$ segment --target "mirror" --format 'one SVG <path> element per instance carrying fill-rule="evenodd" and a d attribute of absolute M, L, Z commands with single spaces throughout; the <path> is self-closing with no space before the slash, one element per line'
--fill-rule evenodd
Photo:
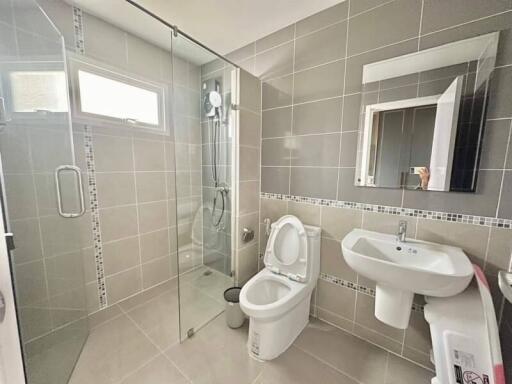
<path fill-rule="evenodd" d="M 363 69 L 363 74 L 355 186 L 401 188 L 434 191 L 474 192 L 476 188 L 479 160 L 483 134 L 490 78 L 494 69 L 499 33 L 498 32 L 459 41 L 419 52 L 365 65 Z"/>

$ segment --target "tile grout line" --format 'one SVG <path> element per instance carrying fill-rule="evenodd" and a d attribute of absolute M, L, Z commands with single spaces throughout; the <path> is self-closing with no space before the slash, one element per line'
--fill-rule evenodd
<path fill-rule="evenodd" d="M 293 342 L 292 347 L 299 349 L 299 350 L 332 369 L 337 372 L 359 384 L 365 384 L 354 377 L 343 371 L 339 368 L 328 362 L 320 357 L 316 355 L 312 352 L 300 346 Z M 334 325 L 323 320 L 320 321 L 322 321 L 336 328 L 337 329 L 341 329 Z M 348 333 L 352 335 L 350 332 L 344 331 Z M 359 338 L 360 340 L 364 340 L 365 339 Z"/>
<path fill-rule="evenodd" d="M 180 374 L 190 383 L 193 381 L 180 369 L 176 363 L 169 358 L 165 352 L 165 350 L 152 341 L 152 340 L 149 336 L 140 326 L 129 314 L 129 313 L 121 307 L 120 308 L 121 311 L 143 335 L 146 339 L 148 341 L 160 352 L 156 355 L 157 357 L 162 356 L 175 367 Z M 172 346 L 177 343 L 170 345 L 167 349 Z M 178 339 L 179 341 L 179 334 Z"/>

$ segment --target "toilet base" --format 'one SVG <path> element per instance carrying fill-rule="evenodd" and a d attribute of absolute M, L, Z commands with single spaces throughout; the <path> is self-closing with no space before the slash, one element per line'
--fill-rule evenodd
<path fill-rule="evenodd" d="M 258 360 L 271 360 L 277 357 L 288 349 L 309 322 L 309 316 L 311 293 L 291 310 L 277 318 L 262 319 L 251 317 L 249 327 L 248 350 L 249 354 L 254 358 Z"/>

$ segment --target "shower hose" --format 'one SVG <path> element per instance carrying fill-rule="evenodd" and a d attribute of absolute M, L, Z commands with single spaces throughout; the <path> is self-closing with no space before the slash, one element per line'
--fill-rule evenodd
<path fill-rule="evenodd" d="M 210 157 L 211 171 L 214 188 L 214 196 L 213 198 L 211 216 L 214 227 L 221 229 L 220 226 L 224 215 L 228 190 L 225 186 L 220 185 L 218 177 L 218 167 L 219 145 L 219 138 L 220 125 L 221 121 L 217 113 L 215 116 L 208 119 L 208 124 L 210 139 Z M 218 215 L 216 214 L 217 210 L 221 211 Z"/>

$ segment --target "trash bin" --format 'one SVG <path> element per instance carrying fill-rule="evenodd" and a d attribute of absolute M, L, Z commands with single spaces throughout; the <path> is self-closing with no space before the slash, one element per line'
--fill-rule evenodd
<path fill-rule="evenodd" d="M 245 316 L 240 307 L 239 300 L 240 293 L 241 289 L 240 287 L 232 287 L 224 290 L 224 298 L 226 302 L 225 307 L 225 316 L 227 325 L 231 328 L 238 328 L 242 326 L 245 320 Z"/>

